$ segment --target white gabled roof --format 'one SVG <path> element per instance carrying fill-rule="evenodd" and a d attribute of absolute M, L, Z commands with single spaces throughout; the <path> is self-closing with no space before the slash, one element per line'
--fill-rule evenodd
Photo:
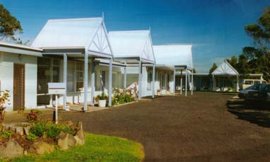
<path fill-rule="evenodd" d="M 212 75 L 239 75 L 239 74 L 236 69 L 231 66 L 225 59 L 224 62 L 217 67 L 212 73 Z"/>
<path fill-rule="evenodd" d="M 145 61 L 153 63 L 155 62 L 154 51 L 153 53 L 152 44 L 151 35 L 149 30 L 132 30 L 130 31 L 110 31 L 109 33 L 109 37 L 112 48 L 114 55 L 115 58 L 129 58 L 138 57 Z"/>
<path fill-rule="evenodd" d="M 172 45 L 154 45 L 153 47 L 155 55 L 156 60 L 156 64 L 171 66 L 177 66 L 181 65 L 186 66 L 190 68 L 193 68 L 192 49 L 192 45 L 186 45 L 174 44 Z"/>
<path fill-rule="evenodd" d="M 112 55 L 109 43 L 106 29 L 102 17 L 97 17 L 95 18 L 87 18 L 65 19 L 56 19 L 48 20 L 46 24 L 32 43 L 32 47 L 38 47 L 44 49 L 67 49 L 82 48 L 87 50 L 91 52 L 95 53 L 99 53 L 108 55 Z"/>

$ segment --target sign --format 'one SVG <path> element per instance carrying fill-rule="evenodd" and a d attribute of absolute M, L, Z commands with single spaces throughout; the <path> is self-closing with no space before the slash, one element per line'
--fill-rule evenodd
<path fill-rule="evenodd" d="M 66 92 L 66 87 L 65 83 L 48 83 L 48 94 L 65 94 Z"/>

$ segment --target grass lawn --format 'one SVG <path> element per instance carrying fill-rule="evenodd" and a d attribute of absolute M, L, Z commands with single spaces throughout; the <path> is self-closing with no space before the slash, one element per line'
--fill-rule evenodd
<path fill-rule="evenodd" d="M 91 134 L 86 134 L 86 141 L 85 145 L 72 148 L 66 151 L 62 151 L 58 150 L 52 153 L 39 156 L 26 156 L 19 158 L 14 159 L 11 161 L 18 162 L 28 162 L 32 161 L 41 162 L 45 161 L 64 162 L 76 162 L 80 161 L 89 162 L 97 162 L 104 161 L 109 162 L 113 161 L 118 162 L 138 162 L 143 160 L 144 156 L 143 147 L 141 144 L 121 138 L 108 136 L 99 135 Z"/>

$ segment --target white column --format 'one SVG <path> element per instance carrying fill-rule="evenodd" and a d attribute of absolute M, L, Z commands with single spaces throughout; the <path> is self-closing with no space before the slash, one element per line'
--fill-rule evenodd
<path fill-rule="evenodd" d="M 109 64 L 109 88 L 108 92 L 109 100 L 108 105 L 109 107 L 112 106 L 112 59 L 111 57 Z"/>
<path fill-rule="evenodd" d="M 155 64 L 153 64 L 152 71 L 152 98 L 156 97 L 155 96 Z"/>
<path fill-rule="evenodd" d="M 124 89 L 128 88 L 127 87 L 127 70 L 125 65 L 124 70 Z"/>
<path fill-rule="evenodd" d="M 193 79 L 194 76 L 193 71 L 192 69 L 191 80 L 191 86 L 192 84 L 191 91 L 191 95 L 193 95 L 194 85 L 194 77 Z"/>
<path fill-rule="evenodd" d="M 187 96 L 187 92 L 188 86 L 187 85 L 188 80 L 187 76 L 188 78 L 187 70 L 186 68 L 185 73 L 185 96 Z"/>
<path fill-rule="evenodd" d="M 94 97 L 95 93 L 95 64 L 94 59 L 93 57 L 91 64 L 92 62 L 91 75 L 91 105 L 94 106 L 94 99 L 95 95 Z"/>
<path fill-rule="evenodd" d="M 67 55 L 65 52 L 63 55 L 63 83 L 64 81 L 66 91 L 63 97 L 63 106 L 64 110 L 68 110 L 67 105 L 66 107 L 67 95 Z"/>
<path fill-rule="evenodd" d="M 176 83 L 175 84 L 176 80 L 176 70 L 174 68 L 173 75 L 173 93 L 175 93 Z"/>
<path fill-rule="evenodd" d="M 85 51 L 84 58 L 84 111 L 87 111 L 87 103 L 88 87 L 88 55 Z"/>
<path fill-rule="evenodd" d="M 53 58 L 50 58 L 50 82 L 53 82 Z M 50 105 L 52 108 L 53 104 L 53 95 L 50 95 Z M 55 102 L 56 102 L 56 101 L 55 100 Z"/>
<path fill-rule="evenodd" d="M 141 99 L 142 95 L 142 63 L 140 59 L 139 62 L 139 77 L 138 82 L 139 90 L 138 99 Z"/>
<path fill-rule="evenodd" d="M 183 88 L 182 90 L 183 86 L 183 83 L 182 70 L 181 71 L 180 84 L 180 93 L 182 96 L 183 92 Z"/>
<path fill-rule="evenodd" d="M 239 92 L 239 76 L 237 74 L 237 79 L 236 88 L 236 92 Z"/>

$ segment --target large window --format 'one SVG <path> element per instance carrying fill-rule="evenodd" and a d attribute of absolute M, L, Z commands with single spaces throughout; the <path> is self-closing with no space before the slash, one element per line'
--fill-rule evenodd
<path fill-rule="evenodd" d="M 80 91 L 81 88 L 83 88 L 84 77 L 83 64 L 82 62 L 76 62 L 76 71 L 75 69 L 76 77 L 76 90 L 75 90 L 76 92 Z"/>

